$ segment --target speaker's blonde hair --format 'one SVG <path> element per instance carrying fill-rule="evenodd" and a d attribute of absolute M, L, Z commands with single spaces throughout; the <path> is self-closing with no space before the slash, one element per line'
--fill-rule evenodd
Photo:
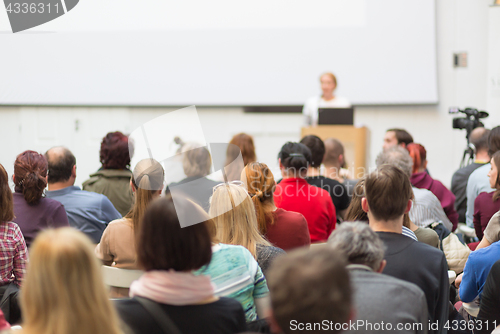
<path fill-rule="evenodd" d="M 108 298 L 108 294 L 103 282 L 98 261 L 94 254 L 92 242 L 82 233 L 70 227 L 44 231 L 37 237 L 30 250 L 30 261 L 21 293 L 21 306 L 23 314 L 23 333 L 34 334 L 122 334 L 119 324 L 118 317 Z"/>
<path fill-rule="evenodd" d="M 222 243 L 243 246 L 249 250 L 257 260 L 257 252 L 256 248 L 258 244 L 266 246 L 272 245 L 259 233 L 254 205 L 249 195 L 244 187 L 232 184 L 224 184 L 216 189 L 212 197 L 209 213 L 213 220 L 216 226 L 216 237 L 218 241 Z"/>

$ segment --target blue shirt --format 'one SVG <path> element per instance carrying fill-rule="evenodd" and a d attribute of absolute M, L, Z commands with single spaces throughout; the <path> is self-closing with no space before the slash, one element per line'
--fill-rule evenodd
<path fill-rule="evenodd" d="M 110 221 L 117 219 L 122 218 L 121 214 L 117 211 L 107 197 L 101 194 L 85 191 L 75 185 L 58 190 L 50 191 L 46 191 L 46 197 L 59 201 L 65 208 L 70 226 L 71 226 L 85 233 L 95 244 L 99 243 L 103 232 Z"/>
<path fill-rule="evenodd" d="M 460 299 L 464 302 L 468 303 L 473 301 L 476 297 L 481 295 L 486 280 L 491 268 L 496 261 L 500 259 L 500 242 L 496 242 L 489 246 L 472 252 L 471 252 L 465 266 L 462 280 L 459 291 Z"/>
<path fill-rule="evenodd" d="M 467 200 L 466 223 L 468 227 L 474 228 L 473 220 L 474 208 L 474 203 L 477 196 L 482 192 L 491 192 L 496 190 L 490 187 L 489 178 L 487 175 L 491 168 L 491 164 L 489 163 L 485 165 L 480 167 L 473 171 L 469 177 L 466 190 Z"/>

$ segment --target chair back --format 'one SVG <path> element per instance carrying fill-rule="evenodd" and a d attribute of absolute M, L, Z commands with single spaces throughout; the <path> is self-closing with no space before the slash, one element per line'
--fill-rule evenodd
<path fill-rule="evenodd" d="M 112 287 L 129 288 L 133 281 L 137 280 L 144 272 L 140 270 L 122 269 L 114 267 L 103 265 L 101 267 L 104 283 L 108 286 Z"/>

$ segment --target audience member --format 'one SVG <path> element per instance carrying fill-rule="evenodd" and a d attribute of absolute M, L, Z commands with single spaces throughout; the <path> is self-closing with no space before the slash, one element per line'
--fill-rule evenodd
<path fill-rule="evenodd" d="M 412 190 L 414 195 L 414 201 L 411 209 L 409 213 L 409 219 L 419 227 L 427 227 L 435 222 L 442 222 L 445 227 L 449 230 L 454 230 L 455 228 L 446 215 L 437 197 L 430 191 L 426 189 L 419 189 L 412 186 Z M 376 164 L 378 168 L 384 165 L 392 165 L 402 170 L 409 179 L 412 174 L 413 162 L 407 150 L 400 147 L 393 147 L 381 152 L 377 157 Z"/>
<path fill-rule="evenodd" d="M 479 244 L 477 245 L 476 250 L 487 247 L 496 242 L 500 240 L 500 211 L 499 211 L 493 215 L 487 225 L 483 232 L 483 237 Z"/>
<path fill-rule="evenodd" d="M 55 147 L 48 150 L 45 154 L 48 164 L 48 190 L 45 197 L 56 200 L 63 204 L 67 214 L 70 226 L 74 227 L 83 232 L 96 244 L 100 241 L 103 232 L 110 221 L 121 218 L 121 214 L 115 209 L 113 205 L 105 195 L 95 193 L 81 190 L 79 187 L 74 185 L 76 178 L 76 160 L 73 154 L 67 148 L 61 147 Z"/>
<path fill-rule="evenodd" d="M 236 333 L 246 330 L 246 325 L 244 312 L 239 302 L 230 298 L 218 297 L 214 296 L 214 289 L 208 276 L 192 274 L 194 271 L 210 263 L 212 257 L 210 229 L 208 224 L 209 218 L 203 208 L 189 200 L 181 197 L 176 198 L 175 206 L 171 196 L 154 200 L 145 212 L 138 239 L 138 259 L 140 266 L 147 272 L 131 285 L 130 292 L 131 299 L 117 300 L 116 305 L 122 318 L 136 334 L 162 334 L 166 332 L 158 321 L 158 316 L 151 313 L 153 306 L 164 318 L 169 318 L 179 333 Z M 181 228 L 177 212 L 179 210 L 187 211 L 195 219 L 201 223 Z"/>
<path fill-rule="evenodd" d="M 126 269 L 137 269 L 136 236 L 139 234 L 142 218 L 147 207 L 152 200 L 160 196 L 163 187 L 164 179 L 164 170 L 160 163 L 153 159 L 148 158 L 140 161 L 134 169 L 131 184 L 135 199 L 134 205 L 128 214 L 123 218 L 110 222 L 108 226 L 104 231 L 100 242 L 95 249 L 95 254 L 106 265 Z M 122 297 L 127 297 L 129 289 L 123 288 L 112 287 L 110 296 L 115 298 Z"/>
<path fill-rule="evenodd" d="M 355 312 L 352 305 L 352 291 L 344 257 L 334 250 L 328 247 L 321 247 L 316 249 L 306 250 L 295 250 L 272 266 L 268 275 L 272 306 L 272 315 L 270 319 L 272 332 L 289 334 L 296 333 L 320 333 L 326 329 L 321 327 L 326 321 L 328 325 L 328 333 L 338 333 L 347 328 Z"/>
<path fill-rule="evenodd" d="M 350 199 L 346 189 L 339 181 L 320 175 L 320 169 L 325 153 L 325 146 L 322 140 L 318 136 L 310 135 L 301 139 L 300 143 L 303 144 L 309 148 L 311 152 L 311 160 L 307 172 L 307 177 L 304 179 L 310 184 L 319 187 L 329 192 L 335 207 L 337 218 L 343 218 L 346 210 L 349 205 Z"/>
<path fill-rule="evenodd" d="M 13 222 L 14 217 L 13 196 L 8 183 L 8 175 L 4 168 L 0 163 L 0 234 L 2 237 L 0 241 L 1 249 L 1 255 L 2 259 L 0 271 L 0 294 L 2 295 L 10 283 L 14 283 L 18 286 L 20 286 L 25 274 L 25 270 L 28 259 L 28 252 L 24 238 L 18 225 Z"/>
<path fill-rule="evenodd" d="M 171 183 L 166 189 L 166 194 L 170 193 L 171 189 L 175 189 L 174 194 L 179 194 L 189 198 L 204 208 L 208 212 L 210 204 L 209 201 L 213 191 L 213 187 L 220 183 L 209 179 L 206 176 L 210 174 L 212 162 L 210 153 L 206 147 L 199 147 L 198 145 L 189 143 L 182 146 L 182 158 L 183 170 L 187 177 L 179 182 Z"/>
<path fill-rule="evenodd" d="M 306 146 L 299 143 L 287 142 L 281 149 L 278 156 L 279 164 L 283 179 L 277 186 L 274 195 L 274 200 L 277 207 L 290 211 L 298 212 L 304 215 L 308 224 L 311 242 L 325 242 L 335 227 L 336 221 L 336 212 L 329 193 L 321 188 L 309 185 L 305 179 L 307 175 L 308 166 L 312 158 L 310 149 Z"/>
<path fill-rule="evenodd" d="M 108 133 L 102 140 L 100 150 L 100 156 L 101 168 L 95 173 L 90 175 L 90 179 L 84 182 L 82 186 L 83 190 L 94 192 L 105 195 L 111 202 L 120 214 L 124 217 L 130 210 L 134 201 L 132 192 L 130 186 L 130 180 L 133 173 L 129 170 L 130 162 L 133 152 L 129 148 L 129 138 L 121 132 L 117 131 Z"/>
<path fill-rule="evenodd" d="M 432 323 L 438 323 L 439 328 L 436 332 L 441 333 L 446 331 L 444 325 L 448 318 L 449 295 L 448 266 L 443 252 L 428 245 L 410 239 L 402 235 L 403 215 L 410 211 L 412 204 L 411 200 L 413 196 L 411 184 L 407 175 L 400 169 L 394 166 L 388 165 L 381 167 L 376 171 L 367 176 L 365 183 L 365 196 L 362 200 L 363 209 L 367 212 L 370 226 L 379 236 L 387 248 L 385 257 L 387 264 L 383 273 L 415 284 L 423 290 L 426 296 L 429 318 Z"/>
<path fill-rule="evenodd" d="M 428 326 L 427 303 L 423 291 L 414 284 L 386 275 L 382 273 L 386 264 L 384 257 L 385 248 L 383 243 L 377 235 L 367 224 L 358 222 L 354 223 L 344 222 L 331 235 L 328 242 L 333 248 L 346 254 L 349 263 L 348 268 L 354 293 L 356 321 L 363 321 L 367 323 L 381 323 L 390 324 L 395 328 L 400 325 L 405 326 L 397 333 L 427 333 Z M 368 328 L 363 328 L 362 333 L 378 333 L 379 331 Z M 347 333 L 362 331 L 358 327 L 356 331 L 347 331 Z"/>
<path fill-rule="evenodd" d="M 483 192 L 490 192 L 496 190 L 490 187 L 489 179 L 487 175 L 491 168 L 491 164 L 488 163 L 478 168 L 471 173 L 468 180 L 466 192 L 467 198 L 466 225 L 470 227 L 474 227 L 473 223 L 474 203 L 477 196 Z M 498 151 L 500 151 L 500 126 L 493 128 L 488 136 L 488 154 L 490 158 Z"/>
<path fill-rule="evenodd" d="M 273 246 L 260 234 L 257 223 L 257 219 L 254 205 L 242 182 L 238 184 L 232 183 L 223 183 L 215 187 L 211 200 L 211 204 L 209 212 L 216 226 L 216 239 L 220 242 L 225 244 L 245 246 L 257 261 L 263 272 L 265 274 L 269 266 L 276 257 L 285 252 L 281 249 Z"/>
<path fill-rule="evenodd" d="M 344 147 L 341 141 L 333 138 L 328 138 L 324 140 L 325 152 L 323 160 L 323 164 L 325 168 L 325 177 L 336 180 L 343 184 L 345 187 L 349 196 L 352 197 L 353 191 L 356 184 L 358 180 L 353 180 L 346 177 L 345 173 L 342 173 L 343 169 L 346 166 L 344 152 Z M 347 174 L 350 172 L 346 170 Z"/>
<path fill-rule="evenodd" d="M 402 129 L 393 128 L 386 131 L 384 138 L 383 151 L 396 146 L 400 146 L 405 149 L 408 144 L 413 143 L 413 138 L 406 130 Z"/>
<path fill-rule="evenodd" d="M 491 188 L 497 189 L 494 191 L 489 193 L 485 192 L 479 194 L 476 199 L 474 205 L 474 211 L 473 222 L 477 237 L 481 240 L 483 237 L 483 232 L 486 228 L 491 218 L 496 212 L 500 211 L 500 180 L 497 166 L 500 166 L 500 150 L 492 156 L 490 164 L 491 165 L 491 169 L 488 174 Z"/>
<path fill-rule="evenodd" d="M 483 288 L 481 296 L 479 313 L 477 317 L 476 326 L 474 330 L 474 334 L 487 334 L 492 333 L 492 329 L 494 329 L 496 325 L 500 324 L 500 260 L 494 263 L 490 270 Z"/>
<path fill-rule="evenodd" d="M 71 228 L 62 228 L 41 232 L 32 245 L 29 269 L 21 293 L 21 303 L 23 318 L 22 333 L 31 334 L 53 334 L 57 333 L 86 334 L 120 334 L 124 333 L 119 326 L 119 319 L 107 296 L 106 291 L 98 262 L 94 255 L 91 242 L 83 233 Z"/>
<path fill-rule="evenodd" d="M 439 244 L 439 237 L 434 230 L 427 228 L 421 228 L 412 223 L 407 213 L 405 213 L 403 221 L 402 234 L 413 239 L 413 240 L 422 242 L 438 248 Z M 346 217 L 346 221 L 352 222 L 359 221 L 368 223 L 368 216 L 362 207 L 361 201 L 364 196 L 364 186 L 365 178 L 359 180 L 354 189 L 353 197 L 347 211 Z"/>
<path fill-rule="evenodd" d="M 255 150 L 254 142 L 253 137 L 245 133 L 241 133 L 234 135 L 229 144 L 236 145 L 240 150 L 242 155 L 244 166 L 248 164 L 257 160 Z"/>
<path fill-rule="evenodd" d="M 479 249 L 477 249 L 469 254 L 463 273 L 456 277 L 455 284 L 459 289 L 460 298 L 463 302 L 468 303 L 472 302 L 475 299 L 480 297 L 489 272 L 494 263 L 500 259 L 500 242 L 495 242 L 488 247 Z"/>
<path fill-rule="evenodd" d="M 266 164 L 256 162 L 252 162 L 247 165 L 242 173 L 241 179 L 246 185 L 255 207 L 259 232 L 266 237 L 266 239 L 274 245 L 286 251 L 299 247 L 310 245 L 310 237 L 307 222 L 302 214 L 296 212 L 288 211 L 276 207 L 273 195 L 276 189 L 276 185 L 273 174 Z"/>
<path fill-rule="evenodd" d="M 451 190 L 455 196 L 455 208 L 459 216 L 459 222 L 465 222 L 465 216 L 467 205 L 466 189 L 469 176 L 476 169 L 489 162 L 490 158 L 488 154 L 488 137 L 491 130 L 480 127 L 472 131 L 469 138 L 471 144 L 474 145 L 475 159 L 473 163 L 459 169 L 453 174 L 451 184 Z"/>
<path fill-rule="evenodd" d="M 407 148 L 413 161 L 413 166 L 412 173 L 410 180 L 413 186 L 417 188 L 430 190 L 439 200 L 447 216 L 453 225 L 453 230 L 455 229 L 458 223 L 458 214 L 454 208 L 455 198 L 454 194 L 439 181 L 434 179 L 426 172 L 427 164 L 426 156 L 427 152 L 423 146 L 419 144 L 412 143 L 407 145 Z"/>
<path fill-rule="evenodd" d="M 47 184 L 47 162 L 44 156 L 34 151 L 25 151 L 17 156 L 14 166 L 14 173 L 13 177 L 15 188 L 15 192 L 13 195 L 15 222 L 20 228 L 28 248 L 41 230 L 51 227 L 55 228 L 60 227 L 69 226 L 66 212 L 62 204 L 55 200 L 43 197 L 44 190 Z"/>

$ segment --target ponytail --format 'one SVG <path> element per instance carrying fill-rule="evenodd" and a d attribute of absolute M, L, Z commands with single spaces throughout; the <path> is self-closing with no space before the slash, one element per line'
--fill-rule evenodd
<path fill-rule="evenodd" d="M 46 158 L 42 155 L 34 151 L 26 151 L 18 155 L 14 164 L 15 186 L 15 191 L 23 194 L 23 196 L 26 202 L 31 205 L 38 203 L 43 196 L 43 192 L 47 184 L 46 176 L 48 167 Z"/>
<path fill-rule="evenodd" d="M 406 146 L 411 158 L 413 159 L 413 163 L 412 174 L 418 173 L 423 164 L 426 160 L 426 151 L 424 147 L 422 145 L 414 143 L 411 143 Z"/>
<path fill-rule="evenodd" d="M 25 176 L 25 177 L 21 182 L 21 187 L 24 198 L 28 204 L 35 204 L 42 198 L 44 190 L 47 184 L 46 178 L 35 172 L 31 172 Z"/>

